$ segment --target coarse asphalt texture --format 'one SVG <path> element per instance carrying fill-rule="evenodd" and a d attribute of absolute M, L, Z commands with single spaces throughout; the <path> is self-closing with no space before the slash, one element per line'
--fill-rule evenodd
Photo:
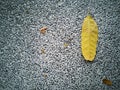
<path fill-rule="evenodd" d="M 0 0 L 0 90 L 120 90 L 120 0 Z M 99 38 L 97 48 L 97 53 L 95 58 L 93 62 L 86 62 L 83 57 L 81 53 L 81 36 L 80 38 L 82 24 L 83 20 L 86 16 L 88 11 L 88 7 L 92 15 L 98 25 L 99 31 Z M 112 86 L 105 85 L 102 81 L 105 77 L 112 81 Z M 39 30 L 43 27 L 47 27 L 46 33 L 42 34 Z"/>

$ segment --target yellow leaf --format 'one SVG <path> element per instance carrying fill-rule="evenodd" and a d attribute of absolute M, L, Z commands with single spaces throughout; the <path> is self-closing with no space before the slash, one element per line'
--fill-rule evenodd
<path fill-rule="evenodd" d="M 98 28 L 97 24 L 90 14 L 88 14 L 86 18 L 85 16 L 82 26 L 81 41 L 81 45 L 82 53 L 85 59 L 85 60 L 92 61 L 94 60 L 96 54 L 96 50 L 98 38 Z"/>

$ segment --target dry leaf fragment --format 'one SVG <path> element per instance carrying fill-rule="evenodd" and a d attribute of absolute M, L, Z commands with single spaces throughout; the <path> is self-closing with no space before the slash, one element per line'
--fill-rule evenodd
<path fill-rule="evenodd" d="M 41 50 L 41 54 L 45 54 L 45 49 L 43 47 Z"/>
<path fill-rule="evenodd" d="M 42 34 L 45 34 L 47 29 L 47 27 L 42 27 L 40 30 L 41 35 Z"/>
<path fill-rule="evenodd" d="M 90 14 L 88 14 L 86 18 L 85 16 L 82 26 L 81 39 L 81 45 L 82 53 L 85 59 L 85 60 L 92 61 L 94 60 L 96 54 L 96 50 L 98 38 L 98 28 L 97 24 Z"/>
<path fill-rule="evenodd" d="M 105 78 L 105 79 L 102 80 L 103 83 L 110 86 L 112 85 L 112 81 Z"/>
<path fill-rule="evenodd" d="M 68 47 L 69 44 L 68 43 L 64 43 L 64 46 L 65 48 Z"/>

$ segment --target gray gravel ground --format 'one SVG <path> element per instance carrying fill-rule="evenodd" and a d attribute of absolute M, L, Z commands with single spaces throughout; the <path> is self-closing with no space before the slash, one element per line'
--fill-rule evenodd
<path fill-rule="evenodd" d="M 0 90 L 120 90 L 120 0 L 91 0 L 91 2 L 88 0 L 0 0 Z M 90 7 L 91 12 L 98 25 L 99 29 L 99 38 L 96 58 L 95 58 L 94 62 L 86 62 L 81 54 L 80 43 L 80 35 L 81 27 L 83 20 L 87 13 L 87 8 Z M 111 86 L 103 85 L 102 80 L 105 76 L 112 81 L 113 85 Z M 44 26 L 48 27 L 46 34 L 44 35 L 39 32 L 39 29 Z M 66 42 L 70 44 L 65 49 L 64 45 Z M 45 53 L 41 53 L 41 48 L 45 48 Z"/>

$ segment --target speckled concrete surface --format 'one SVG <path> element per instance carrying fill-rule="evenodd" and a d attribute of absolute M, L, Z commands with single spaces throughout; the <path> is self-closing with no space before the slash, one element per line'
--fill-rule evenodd
<path fill-rule="evenodd" d="M 120 0 L 91 0 L 91 4 L 88 0 L 0 0 L 0 90 L 120 90 L 120 22 Z M 96 58 L 95 58 L 94 62 L 85 62 L 85 61 L 81 54 L 80 43 L 80 35 L 81 27 L 83 20 L 87 13 L 87 8 L 89 5 L 91 12 L 95 19 L 98 25 L 99 29 L 99 38 Z M 105 77 L 109 78 L 113 82 L 113 86 L 107 86 L 102 83 L 102 79 Z M 48 27 L 47 31 L 45 35 L 39 33 L 39 29 L 44 26 Z M 65 48 L 63 44 L 69 42 L 69 46 Z M 45 53 L 41 53 L 41 48 L 45 49 Z"/>

